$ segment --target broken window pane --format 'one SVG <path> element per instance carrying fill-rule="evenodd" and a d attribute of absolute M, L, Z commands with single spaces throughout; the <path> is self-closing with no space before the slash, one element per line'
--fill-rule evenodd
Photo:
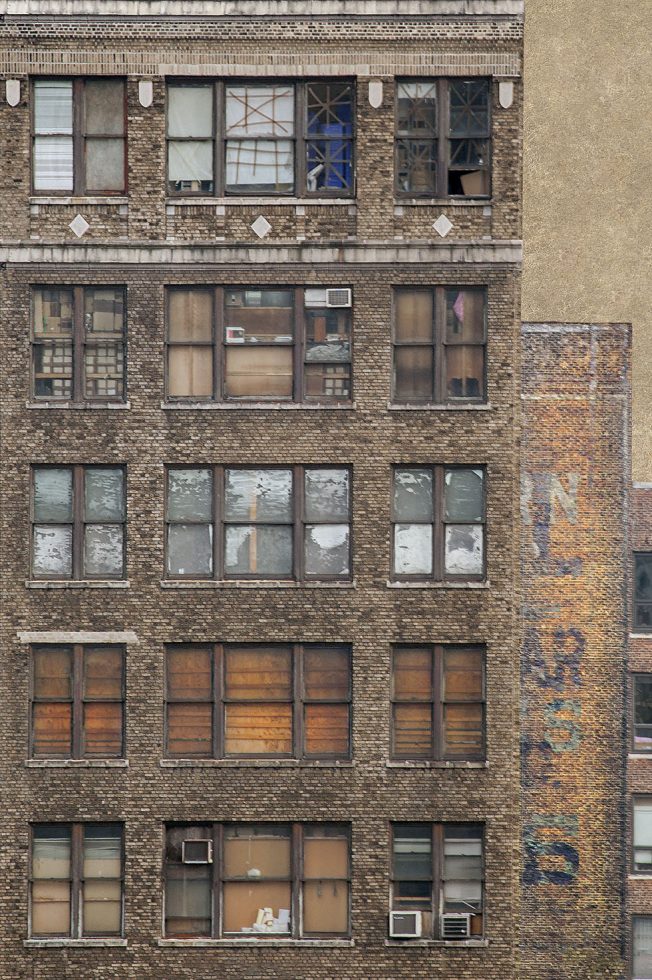
<path fill-rule="evenodd" d="M 224 567 L 227 575 L 237 575 L 242 574 L 286 578 L 291 576 L 293 567 L 292 550 L 293 531 L 291 527 L 256 525 L 233 525 L 225 527 L 225 550 Z"/>
<path fill-rule="evenodd" d="M 349 524 L 331 525 L 305 525 L 305 574 L 311 576 L 341 576 L 349 574 Z"/>
<path fill-rule="evenodd" d="M 212 574 L 213 569 L 212 548 L 212 541 L 213 531 L 212 526 L 201 524 L 173 524 L 168 527 L 168 545 L 167 549 L 168 563 L 168 574 L 175 576 L 195 576 L 202 577 Z"/>
<path fill-rule="evenodd" d="M 307 120 L 307 192 L 314 192 L 321 189 L 343 191 L 352 189 L 353 183 L 353 119 L 352 86 L 344 82 L 318 82 L 308 84 L 306 90 Z"/>
<path fill-rule="evenodd" d="M 72 527 L 34 526 L 33 559 L 32 565 L 33 573 L 36 577 L 69 578 L 72 574 Z"/>
<path fill-rule="evenodd" d="M 291 496 L 292 492 L 292 471 L 288 469 L 225 469 L 225 520 L 230 521 L 251 521 L 290 522 L 292 518 Z"/>
<path fill-rule="evenodd" d="M 478 525 L 447 525 L 445 539 L 445 569 L 447 574 L 454 575 L 483 575 L 483 544 L 484 534 L 483 527 Z"/>
<path fill-rule="evenodd" d="M 212 517 L 213 476 L 211 469 L 201 469 L 193 468 L 183 469 L 173 468 L 168 471 L 167 513 L 169 521 L 210 521 Z"/>
<path fill-rule="evenodd" d="M 412 520 L 429 522 L 433 520 L 433 490 L 432 471 L 428 469 L 395 469 L 394 478 L 394 515 L 396 519 L 404 521 Z"/>
<path fill-rule="evenodd" d="M 345 469 L 325 468 L 326 469 L 308 468 L 305 472 L 305 520 L 310 521 L 329 521 L 348 520 L 350 504 L 349 499 L 349 471 Z"/>
<path fill-rule="evenodd" d="M 490 190 L 489 183 L 489 81 L 485 79 L 456 79 L 449 82 L 450 119 L 449 124 L 449 166 L 448 193 L 470 196 L 487 196 Z"/>
<path fill-rule="evenodd" d="M 422 524 L 396 524 L 394 539 L 394 572 L 399 575 L 431 574 L 433 569 L 432 558 L 432 548 L 433 530 L 432 525 Z"/>
<path fill-rule="evenodd" d="M 36 521 L 63 522 L 72 521 L 72 472 L 71 468 L 37 467 L 34 471 L 34 517 Z"/>
<path fill-rule="evenodd" d="M 91 467 L 85 470 L 85 521 L 122 521 L 124 517 L 124 482 L 122 469 L 110 468 Z"/>
<path fill-rule="evenodd" d="M 483 482 L 483 470 L 457 468 L 445 470 L 445 519 L 458 522 L 481 521 L 484 513 Z"/>

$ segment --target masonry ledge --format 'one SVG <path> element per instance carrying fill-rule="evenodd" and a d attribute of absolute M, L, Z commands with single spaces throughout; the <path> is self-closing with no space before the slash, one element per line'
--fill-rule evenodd
<path fill-rule="evenodd" d="M 525 0 L 308 0 L 210 0 L 194 0 L 191 11 L 187 0 L 75 0 L 1 0 L 0 13 L 11 16 L 50 15 L 147 17 L 240 16 L 251 19 L 257 16 L 295 16 L 308 14 L 313 18 L 330 15 L 363 16 L 465 15 L 518 16 L 523 14 Z"/>
<path fill-rule="evenodd" d="M 388 588 L 397 589 L 463 589 L 486 590 L 490 588 L 490 584 L 489 580 L 480 582 L 472 581 L 463 582 L 441 581 L 432 581 L 428 582 L 416 581 L 395 581 L 389 580 L 385 583 Z"/>
<path fill-rule="evenodd" d="M 43 948 L 127 948 L 127 939 L 94 939 L 90 938 L 86 939 L 80 939 L 52 938 L 50 939 L 32 939 L 24 940 L 23 947 L 34 949 Z"/>
<path fill-rule="evenodd" d="M 26 768 L 35 769 L 124 769 L 129 767 L 129 761 L 125 759 L 106 760 L 51 759 L 27 759 L 24 764 Z"/>
<path fill-rule="evenodd" d="M 334 198 L 266 197 L 200 197 L 166 197 L 166 207 L 205 206 L 209 207 L 216 206 L 220 207 L 235 206 L 239 207 L 252 206 L 258 208 L 292 206 L 321 206 L 326 205 L 349 206 L 356 205 L 356 198 Z"/>
<path fill-rule="evenodd" d="M 28 589 L 43 589 L 47 590 L 66 589 L 130 589 L 130 584 L 129 580 L 118 580 L 114 581 L 106 580 L 67 580 L 63 581 L 51 580 L 25 580 L 25 587 Z"/>
<path fill-rule="evenodd" d="M 304 582 L 273 580 L 268 581 L 262 580 L 236 580 L 232 581 L 218 580 L 196 580 L 192 581 L 170 580 L 160 580 L 160 586 L 164 589 L 246 589 L 356 589 L 356 581 L 338 582 Z"/>
<path fill-rule="evenodd" d="M 419 411 L 423 412 L 438 411 L 490 411 L 494 408 L 490 402 L 480 403 L 471 403 L 449 404 L 450 403 L 405 404 L 387 402 L 387 409 L 391 411 L 405 411 L 412 412 Z"/>
<path fill-rule="evenodd" d="M 103 205 L 124 205 L 129 203 L 129 198 L 126 196 L 115 196 L 107 195 L 106 197 L 98 196 L 83 196 L 79 197 L 71 196 L 31 196 L 29 199 L 29 205 L 41 205 L 46 206 L 57 205 L 74 206 L 80 208 L 88 206 Z"/>
<path fill-rule="evenodd" d="M 386 939 L 384 943 L 385 947 L 400 948 L 407 949 L 415 947 L 449 947 L 453 948 L 457 947 L 470 948 L 487 948 L 490 942 L 486 939 L 468 940 L 457 940 L 453 941 L 429 939 L 416 939 L 396 940 Z"/>
<path fill-rule="evenodd" d="M 118 403 L 112 402 L 102 403 L 76 403 L 64 401 L 49 401 L 45 400 L 37 402 L 26 402 L 25 407 L 30 410 L 113 410 L 127 410 L 131 409 L 131 402 L 126 402 Z"/>
<path fill-rule="evenodd" d="M 205 769 L 210 768 L 233 769 L 251 768 L 262 769 L 352 769 L 356 765 L 353 760 L 340 761 L 330 760 L 262 759 L 161 759 L 159 763 L 160 767 L 172 769 L 183 768 L 192 768 Z"/>
<path fill-rule="evenodd" d="M 352 948 L 356 945 L 353 939 L 289 939 L 243 938 L 234 939 L 159 939 L 157 945 L 161 947 L 170 947 L 183 948 L 187 947 L 210 948 L 217 947 L 227 948 L 260 947 L 286 948 L 290 947 L 299 948 Z"/>
<path fill-rule="evenodd" d="M 441 760 L 407 760 L 403 761 L 399 760 L 389 760 L 385 762 L 386 768 L 392 769 L 409 770 L 426 770 L 430 769 L 439 770 L 485 770 L 489 768 L 489 763 L 485 761 Z"/>
<path fill-rule="evenodd" d="M 490 207 L 496 202 L 491 198 L 471 198 L 467 199 L 461 198 L 406 198 L 396 197 L 394 201 L 394 207 L 433 207 L 442 209 L 451 208 L 467 207 L 478 208 Z"/>
<path fill-rule="evenodd" d="M 316 404 L 293 402 L 249 402 L 245 403 L 233 402 L 170 402 L 162 401 L 160 407 L 164 410 L 190 410 L 194 411 L 215 410 L 276 411 L 356 411 L 356 402 L 343 404 Z"/>

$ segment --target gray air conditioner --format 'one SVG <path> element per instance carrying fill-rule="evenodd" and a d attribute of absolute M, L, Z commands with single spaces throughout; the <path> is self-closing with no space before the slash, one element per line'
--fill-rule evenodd
<path fill-rule="evenodd" d="M 419 911 L 408 911 L 392 910 L 389 914 L 389 934 L 391 938 L 419 938 L 422 934 L 422 913 Z"/>
<path fill-rule="evenodd" d="M 470 927 L 471 913 L 447 913 L 441 915 L 441 938 L 445 940 L 463 940 L 470 938 Z"/>

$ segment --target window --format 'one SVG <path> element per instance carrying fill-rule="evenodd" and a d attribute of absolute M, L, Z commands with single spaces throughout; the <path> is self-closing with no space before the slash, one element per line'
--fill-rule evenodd
<path fill-rule="evenodd" d="M 173 826 L 167 827 L 165 861 L 165 934 L 170 937 L 245 938 L 249 939 L 331 937 L 349 935 L 350 835 L 348 826 L 340 824 L 271 824 L 208 824 Z"/>
<path fill-rule="evenodd" d="M 124 470 L 120 467 L 82 466 L 38 466 L 33 468 L 32 513 L 32 574 L 34 578 L 51 579 L 119 579 L 124 577 L 125 503 Z"/>
<path fill-rule="evenodd" d="M 350 755 L 350 648 L 339 645 L 230 645 L 214 644 L 205 646 L 170 646 L 167 650 L 167 702 L 166 707 L 167 755 L 178 758 L 279 757 L 313 759 L 332 758 L 347 759 Z"/>
<path fill-rule="evenodd" d="M 652 872 L 652 797 L 639 797 L 634 799 L 633 806 L 633 871 L 648 874 Z"/>
<path fill-rule="evenodd" d="M 284 401 L 337 403 L 351 399 L 351 330 L 352 324 L 350 290 L 318 288 L 299 289 L 237 288 L 169 289 L 167 299 L 167 394 L 169 399 L 236 401 Z"/>
<path fill-rule="evenodd" d="M 71 938 L 120 937 L 123 930 L 123 826 L 115 823 L 86 823 L 82 824 L 36 824 L 32 828 L 31 877 L 31 935 L 35 937 L 66 937 Z"/>
<path fill-rule="evenodd" d="M 635 753 L 652 752 L 652 674 L 639 674 L 632 677 L 633 702 L 633 743 L 632 748 Z"/>
<path fill-rule="evenodd" d="M 447 924 L 468 925 L 468 929 L 455 930 L 459 939 L 483 936 L 483 893 L 484 889 L 483 846 L 483 825 L 477 824 L 394 823 L 393 828 L 392 909 L 400 912 L 413 911 L 420 912 L 422 935 L 426 938 L 444 938 L 448 916 L 465 917 L 449 920 Z"/>
<path fill-rule="evenodd" d="M 633 980 L 652 980 L 652 916 L 634 916 L 633 921 L 633 968 L 632 972 Z"/>
<path fill-rule="evenodd" d="M 396 155 L 397 194 L 410 197 L 443 197 L 447 196 L 488 197 L 490 192 L 490 80 L 485 78 L 469 79 L 449 79 L 405 80 L 397 82 L 397 130 Z"/>
<path fill-rule="evenodd" d="M 101 646 L 48 646 L 33 647 L 32 656 L 31 752 L 34 758 L 117 758 L 123 756 L 124 666 L 124 651 L 121 647 Z"/>
<path fill-rule="evenodd" d="M 320 196 L 350 196 L 353 192 L 354 89 L 351 81 L 331 81 L 298 83 L 261 82 L 169 84 L 167 89 L 168 191 L 172 194 L 290 195 L 296 193 Z"/>
<path fill-rule="evenodd" d="M 423 467 L 395 467 L 393 493 L 393 574 L 396 579 L 481 580 L 484 574 L 485 530 L 484 473 L 483 468 L 433 466 Z"/>
<path fill-rule="evenodd" d="M 35 191 L 83 194 L 97 194 L 123 192 L 126 186 L 126 160 L 125 141 L 126 123 L 125 84 L 121 78 L 58 79 L 35 80 L 33 88 L 33 186 Z"/>
<path fill-rule="evenodd" d="M 634 627 L 645 631 L 652 630 L 652 553 L 639 553 L 634 555 Z"/>
<path fill-rule="evenodd" d="M 173 578 L 336 580 L 350 578 L 350 472 L 348 468 L 324 467 L 265 468 L 174 467 L 167 470 L 167 576 Z"/>
<path fill-rule="evenodd" d="M 394 294 L 394 370 L 393 397 L 396 402 L 425 403 L 482 402 L 485 397 L 486 293 L 483 288 L 452 287 L 438 289 L 399 289 Z"/>
<path fill-rule="evenodd" d="M 32 358 L 33 396 L 37 399 L 83 402 L 124 401 L 125 301 L 124 290 L 117 288 L 37 288 L 33 294 L 32 321 Z"/>
<path fill-rule="evenodd" d="M 393 649 L 392 698 L 392 756 L 398 759 L 474 760 L 484 758 L 485 706 L 484 681 L 485 651 L 481 647 L 400 645 Z"/>

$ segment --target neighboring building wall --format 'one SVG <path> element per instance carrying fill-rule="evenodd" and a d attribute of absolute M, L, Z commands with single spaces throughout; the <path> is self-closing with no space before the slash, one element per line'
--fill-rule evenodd
<path fill-rule="evenodd" d="M 629 328 L 623 325 L 527 324 L 523 324 L 523 396 L 522 477 L 524 640 L 522 668 L 522 709 L 524 861 L 521 921 L 522 976 L 534 980 L 616 980 L 624 975 L 624 926 L 621 906 L 624 872 L 624 834 L 623 681 L 626 627 L 625 596 L 628 479 L 629 475 Z"/>

